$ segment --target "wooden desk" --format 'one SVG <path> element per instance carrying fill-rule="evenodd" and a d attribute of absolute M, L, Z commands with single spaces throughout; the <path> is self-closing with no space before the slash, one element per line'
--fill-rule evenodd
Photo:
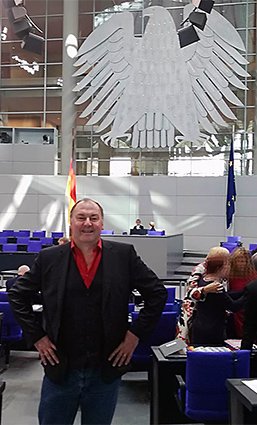
<path fill-rule="evenodd" d="M 227 379 L 226 385 L 230 394 L 230 425 L 241 425 L 247 423 L 257 424 L 257 393 L 252 390 L 244 384 L 243 385 L 242 381 L 249 381 L 253 379 Z M 250 413 L 250 414 L 246 423 L 245 416 L 245 411 L 244 406 Z"/>
<path fill-rule="evenodd" d="M 151 384 L 150 422 L 151 425 L 185 423 L 185 418 L 179 410 L 174 396 L 177 387 L 175 375 L 180 375 L 185 379 L 186 355 L 175 354 L 170 358 L 165 358 L 157 347 L 152 347 L 153 355 L 153 364 Z"/>

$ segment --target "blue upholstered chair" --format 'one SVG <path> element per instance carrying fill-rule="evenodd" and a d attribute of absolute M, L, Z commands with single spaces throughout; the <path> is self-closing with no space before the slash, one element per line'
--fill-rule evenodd
<path fill-rule="evenodd" d="M 144 341 L 140 341 L 133 354 L 132 359 L 133 370 L 137 371 L 149 371 L 151 368 L 152 360 L 151 362 L 152 354 L 151 346 L 157 346 L 174 339 L 176 334 L 177 314 L 175 311 L 164 311 L 161 316 L 153 332 L 149 338 Z M 134 311 L 131 313 L 132 319 L 132 323 L 137 319 L 139 312 Z"/>
<path fill-rule="evenodd" d="M 53 243 L 53 238 L 51 237 L 42 237 L 40 240 L 42 244 L 47 245 L 52 245 Z"/>
<path fill-rule="evenodd" d="M 33 231 L 32 233 L 32 237 L 39 238 L 45 237 L 46 235 L 46 231 L 44 230 L 40 231 Z"/>
<path fill-rule="evenodd" d="M 184 387 L 181 376 L 179 380 L 180 384 L 179 401 L 184 400 L 185 404 L 182 408 L 185 414 L 190 420 L 207 423 L 219 423 L 224 424 L 228 421 L 229 409 L 228 392 L 226 386 L 226 379 L 231 378 L 248 378 L 250 371 L 250 351 L 246 350 L 237 350 L 239 351 L 216 352 L 205 352 L 189 351 L 187 356 L 186 371 L 186 379 Z"/>
<path fill-rule="evenodd" d="M 114 230 L 107 230 L 103 229 L 101 232 L 101 235 L 110 235 L 114 234 Z"/>
<path fill-rule="evenodd" d="M 257 249 L 257 244 L 249 244 L 249 251 L 252 251 Z"/>
<path fill-rule="evenodd" d="M 237 242 L 241 243 L 241 236 L 227 236 L 227 242 L 232 243 L 239 243 Z"/>
<path fill-rule="evenodd" d="M 17 244 L 9 243 L 5 244 L 3 244 L 2 247 L 2 251 L 5 252 L 16 252 L 17 250 Z"/>
<path fill-rule="evenodd" d="M 14 236 L 18 238 L 21 237 L 28 237 L 29 239 L 30 235 L 30 230 L 20 230 L 18 231 L 14 231 L 13 237 Z"/>
<path fill-rule="evenodd" d="M 154 230 L 156 231 L 152 230 L 148 230 L 148 235 L 151 236 L 163 236 L 165 235 L 165 231 L 164 230 L 160 231 Z"/>
<path fill-rule="evenodd" d="M 7 242 L 7 236 L 0 236 L 0 244 L 6 244 Z"/>
<path fill-rule="evenodd" d="M 3 236 L 8 236 L 6 237 L 10 236 L 13 236 L 14 232 L 14 230 L 2 230 L 4 231 L 0 232 L 0 235 Z"/>
<path fill-rule="evenodd" d="M 39 252 L 42 248 L 42 242 L 39 240 L 30 240 L 28 243 L 27 252 Z"/>
<path fill-rule="evenodd" d="M 175 287 L 167 286 L 165 286 L 168 294 L 166 303 L 173 303 L 175 301 L 176 289 Z"/>
<path fill-rule="evenodd" d="M 8 293 L 5 291 L 0 291 L 0 302 L 6 302 L 10 301 L 8 299 Z"/>
<path fill-rule="evenodd" d="M 64 236 L 64 232 L 51 232 L 51 237 L 54 238 L 58 238 L 58 239 Z"/>
<path fill-rule="evenodd" d="M 7 365 L 9 364 L 10 352 L 11 343 L 21 340 L 23 336 L 21 328 L 17 322 L 12 312 L 9 302 L 0 302 L 0 312 L 3 313 L 2 324 L 2 343 L 4 347 L 5 355 L 5 364 Z"/>
<path fill-rule="evenodd" d="M 30 239 L 30 237 L 28 236 L 17 236 L 17 244 L 28 244 L 28 243 Z"/>
<path fill-rule="evenodd" d="M 220 242 L 220 246 L 225 248 L 228 249 L 228 250 L 231 254 L 232 251 L 234 251 L 234 249 L 238 248 L 238 246 L 237 242 Z"/>

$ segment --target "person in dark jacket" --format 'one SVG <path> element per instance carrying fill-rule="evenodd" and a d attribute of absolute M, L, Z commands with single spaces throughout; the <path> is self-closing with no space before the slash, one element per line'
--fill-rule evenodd
<path fill-rule="evenodd" d="M 17 272 L 17 276 L 14 277 L 7 280 L 6 281 L 5 286 L 6 284 L 6 291 L 8 292 L 13 285 L 19 277 L 20 276 L 24 275 L 26 272 L 30 270 L 30 267 L 26 265 L 22 265 L 18 268 Z"/>
<path fill-rule="evenodd" d="M 247 285 L 245 289 L 245 296 L 244 315 L 243 330 L 243 334 L 241 344 L 241 349 L 252 349 L 253 344 L 257 342 L 257 280 L 254 280 Z"/>
<path fill-rule="evenodd" d="M 121 374 L 127 371 L 134 351 L 140 339 L 147 338 L 154 328 L 163 310 L 167 296 L 167 291 L 154 272 L 147 267 L 136 253 L 133 245 L 103 240 L 99 237 L 103 226 L 103 210 L 100 204 L 88 198 L 84 198 L 76 203 L 71 211 L 70 219 L 71 243 L 44 249 L 40 252 L 31 269 L 25 276 L 19 278 L 10 290 L 9 297 L 15 315 L 20 324 L 29 343 L 34 345 L 38 351 L 45 369 L 39 409 L 39 421 L 40 425 L 53 424 L 73 424 L 77 411 L 80 406 L 82 424 L 110 424 L 115 410 Z M 129 327 L 128 320 L 128 307 L 130 295 L 134 288 L 140 292 L 144 301 L 144 306 L 141 310 L 137 321 Z M 40 290 L 42 294 L 44 318 L 44 328 L 37 321 L 30 302 L 30 294 Z"/>

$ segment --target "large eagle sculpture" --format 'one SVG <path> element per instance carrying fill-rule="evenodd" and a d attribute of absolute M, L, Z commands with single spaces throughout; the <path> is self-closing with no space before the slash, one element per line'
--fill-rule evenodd
<path fill-rule="evenodd" d="M 74 75 L 81 78 L 74 90 L 80 94 L 75 103 L 86 105 L 81 117 L 91 117 L 86 125 L 96 125 L 98 133 L 102 134 L 101 139 L 110 146 L 116 146 L 117 139 L 131 140 L 132 148 L 155 148 L 173 146 L 175 141 L 180 145 L 189 143 L 195 146 L 202 146 L 211 134 L 215 134 L 220 126 L 228 126 L 226 121 L 237 120 L 229 105 L 244 106 L 230 88 L 247 89 L 239 77 L 247 78 L 248 74 L 243 67 L 247 62 L 240 52 L 245 52 L 245 47 L 240 37 L 230 22 L 213 9 L 209 15 L 204 30 L 196 29 L 200 40 L 181 49 L 174 21 L 168 10 L 158 5 L 144 9 L 144 16 L 150 16 L 142 38 L 134 37 L 134 21 L 132 12 L 118 13 L 92 32 L 79 49 L 75 66 L 79 67 Z M 184 6 L 184 17 L 187 18 L 194 8 L 192 4 Z"/>

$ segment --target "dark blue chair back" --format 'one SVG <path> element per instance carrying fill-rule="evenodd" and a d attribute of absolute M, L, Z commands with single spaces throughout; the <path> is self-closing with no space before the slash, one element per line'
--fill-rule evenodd
<path fill-rule="evenodd" d="M 7 236 L 5 237 L 12 236 L 13 236 L 14 232 L 14 230 L 4 230 L 1 232 L 0 233 L 1 236 Z"/>
<path fill-rule="evenodd" d="M 101 235 L 110 235 L 114 234 L 114 230 L 104 230 L 104 228 L 101 232 Z"/>
<path fill-rule="evenodd" d="M 32 240 L 28 242 L 27 252 L 39 252 L 41 250 L 42 246 L 42 242 L 40 241 L 34 240 Z"/>
<path fill-rule="evenodd" d="M 227 242 L 232 243 L 236 243 L 241 241 L 241 236 L 227 236 Z"/>
<path fill-rule="evenodd" d="M 0 302 L 0 310 L 3 314 L 2 331 L 2 341 L 16 341 L 21 339 L 22 337 L 22 330 L 18 323 L 17 322 L 12 312 L 11 306 L 10 305 L 8 301 L 2 302 L 4 301 Z"/>
<path fill-rule="evenodd" d="M 7 242 L 7 236 L 0 236 L 0 244 L 6 244 Z"/>
<path fill-rule="evenodd" d="M 20 230 L 18 231 L 14 231 L 13 237 L 14 236 L 18 238 L 21 237 L 28 237 L 29 239 L 30 235 L 30 230 Z"/>
<path fill-rule="evenodd" d="M 231 378 L 248 378 L 250 371 L 250 351 L 246 350 L 237 350 L 239 351 L 219 352 L 203 352 L 189 351 L 187 356 L 186 371 L 186 398 L 185 413 L 189 418 L 199 422 L 216 422 L 225 423 L 228 419 L 228 392 L 226 386 L 226 379 Z"/>
<path fill-rule="evenodd" d="M 175 301 L 176 289 L 175 287 L 167 286 L 165 285 L 167 292 L 168 293 L 167 300 L 166 302 L 169 303 L 173 303 Z"/>
<path fill-rule="evenodd" d="M 256 243 L 254 244 L 249 244 L 249 251 L 252 251 L 257 249 L 257 244 Z"/>
<path fill-rule="evenodd" d="M 154 230 L 156 231 L 150 230 L 148 230 L 148 235 L 151 236 L 163 236 L 165 235 L 165 231 L 164 230 L 160 231 Z"/>
<path fill-rule="evenodd" d="M 52 245 L 53 243 L 53 238 L 51 237 L 42 237 L 40 240 L 42 244 L 47 245 Z"/>
<path fill-rule="evenodd" d="M 6 302 L 10 301 L 8 299 L 8 295 L 6 291 L 0 291 L 0 302 Z"/>
<path fill-rule="evenodd" d="M 174 311 L 164 311 L 161 316 L 154 330 L 151 335 L 148 339 L 144 341 L 140 341 L 133 354 L 132 359 L 132 363 L 135 370 L 149 370 L 151 366 L 151 361 L 152 353 L 151 346 L 158 346 L 174 339 L 176 334 L 177 317 L 177 313 Z M 132 311 L 131 315 L 132 319 L 132 323 L 137 319 L 139 312 Z"/>
<path fill-rule="evenodd" d="M 28 243 L 30 239 L 30 237 L 28 236 L 17 236 L 17 244 L 28 244 Z"/>
<path fill-rule="evenodd" d="M 5 252 L 16 252 L 17 250 L 17 244 L 9 243 L 5 244 L 3 244 L 2 247 L 2 251 Z"/>
<path fill-rule="evenodd" d="M 39 238 L 45 237 L 46 235 L 46 231 L 44 230 L 40 231 L 33 231 L 32 233 L 32 237 Z"/>
<path fill-rule="evenodd" d="M 54 238 L 60 238 L 64 236 L 64 232 L 51 232 L 51 237 Z"/>
<path fill-rule="evenodd" d="M 221 241 L 220 246 L 225 248 L 228 249 L 228 250 L 230 253 L 236 249 L 237 247 L 238 249 L 238 244 L 235 242 L 222 242 Z"/>

